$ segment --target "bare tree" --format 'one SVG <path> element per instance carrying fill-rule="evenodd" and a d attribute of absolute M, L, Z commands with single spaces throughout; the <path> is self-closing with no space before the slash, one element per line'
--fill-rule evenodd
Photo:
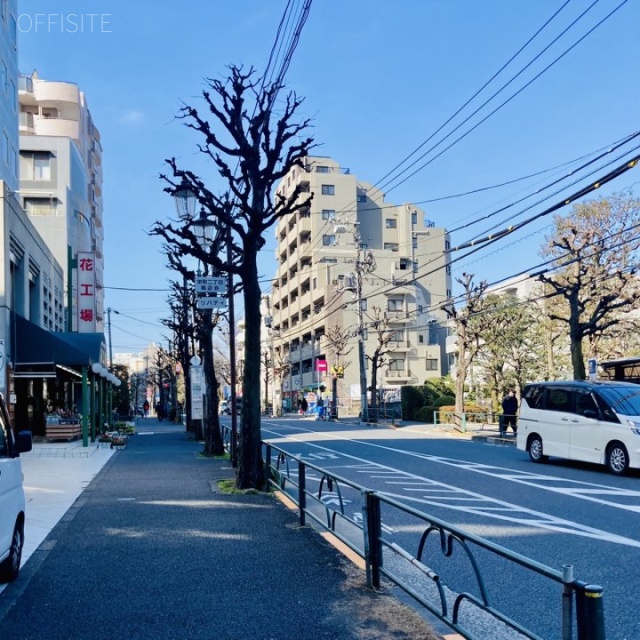
<path fill-rule="evenodd" d="M 261 450 L 260 411 L 260 339 L 261 321 L 260 304 L 261 294 L 258 276 L 257 253 L 265 244 L 265 232 L 280 218 L 308 208 L 313 194 L 303 195 L 300 185 L 291 190 L 275 191 L 275 185 L 295 166 L 305 171 L 304 159 L 313 147 L 313 139 L 302 137 L 310 121 L 292 122 L 303 100 L 290 92 L 279 107 L 279 118 L 272 124 L 272 106 L 281 88 L 279 84 L 264 84 L 252 69 L 244 71 L 242 67 L 232 66 L 227 80 L 209 79 L 207 90 L 203 91 L 204 104 L 212 123 L 195 108 L 185 105 L 180 114 L 187 127 L 199 133 L 204 141 L 198 148 L 214 165 L 229 189 L 222 195 L 216 195 L 195 172 L 179 167 L 175 158 L 167 161 L 172 171 L 172 177 L 162 176 L 169 185 L 167 192 L 174 193 L 180 188 L 186 188 L 195 194 L 205 216 L 213 219 L 220 230 L 226 230 L 229 252 L 203 250 L 191 226 L 156 222 L 151 233 L 162 236 L 171 244 L 177 243 L 183 253 L 195 256 L 219 270 L 237 275 L 242 282 L 246 325 L 241 438 L 236 483 L 239 488 L 263 488 L 265 481 Z"/>
<path fill-rule="evenodd" d="M 456 387 L 456 395 L 455 412 L 460 417 L 464 412 L 464 387 L 467 374 L 471 364 L 477 355 L 481 345 L 481 336 L 488 316 L 480 313 L 483 308 L 483 296 L 488 285 L 486 281 L 482 281 L 476 286 L 473 281 L 473 274 L 463 273 L 462 277 L 455 280 L 465 288 L 462 297 L 463 305 L 458 309 L 452 304 L 447 304 L 442 308 L 455 323 L 457 340 Z"/>
<path fill-rule="evenodd" d="M 605 332 L 622 321 L 622 315 L 616 311 L 630 308 L 640 297 L 636 274 L 637 253 L 640 246 L 640 201 L 628 194 L 619 194 L 576 205 L 568 217 L 555 216 L 555 230 L 548 238 L 542 255 L 555 259 L 559 271 L 553 276 L 540 275 L 541 279 L 566 301 L 566 312 L 549 314 L 551 318 L 565 323 L 568 328 L 574 379 L 584 379 L 586 375 L 583 347 L 583 339 Z"/>
<path fill-rule="evenodd" d="M 373 409 L 378 407 L 377 380 L 378 371 L 387 361 L 386 356 L 391 350 L 389 346 L 395 335 L 395 330 L 391 330 L 382 310 L 375 305 L 372 310 L 373 312 L 373 318 L 370 323 L 372 329 L 376 334 L 376 346 L 371 356 L 366 357 L 371 363 L 371 383 L 370 404 Z"/>
<path fill-rule="evenodd" d="M 351 361 L 345 361 L 343 358 L 353 350 L 353 346 L 349 346 L 350 341 L 354 337 L 352 332 L 336 324 L 327 328 L 324 337 L 328 344 L 330 352 L 333 358 L 332 373 L 332 417 L 338 417 L 337 411 L 338 407 L 338 378 L 344 377 L 344 371 Z"/>

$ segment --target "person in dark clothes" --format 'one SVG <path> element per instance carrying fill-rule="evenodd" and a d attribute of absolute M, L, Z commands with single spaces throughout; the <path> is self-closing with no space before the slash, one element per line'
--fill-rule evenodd
<path fill-rule="evenodd" d="M 509 426 L 513 429 L 514 436 L 517 432 L 517 426 L 516 419 L 517 421 L 518 401 L 514 389 L 510 389 L 502 402 L 503 413 L 501 427 L 501 435 L 505 435 Z"/>

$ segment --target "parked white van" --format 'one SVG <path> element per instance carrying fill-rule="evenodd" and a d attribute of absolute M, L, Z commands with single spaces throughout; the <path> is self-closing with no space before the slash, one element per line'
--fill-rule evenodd
<path fill-rule="evenodd" d="M 15 580 L 19 574 L 24 538 L 25 510 L 25 497 L 23 487 L 23 477 L 19 454 L 32 450 L 32 436 L 30 431 L 22 431 L 15 436 L 12 430 L 4 399 L 0 394 L 0 582 L 9 582 Z"/>
<path fill-rule="evenodd" d="M 526 386 L 522 395 L 517 436 L 517 448 L 528 451 L 531 461 L 542 462 L 549 456 L 605 464 L 613 474 L 622 474 L 629 468 L 640 468 L 640 385 L 624 382 L 559 381 L 534 383 Z"/>

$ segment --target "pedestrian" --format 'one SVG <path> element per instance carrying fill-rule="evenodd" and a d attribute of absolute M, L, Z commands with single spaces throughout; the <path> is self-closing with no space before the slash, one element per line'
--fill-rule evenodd
<path fill-rule="evenodd" d="M 302 415 L 305 415 L 307 411 L 308 407 L 308 403 L 306 399 L 306 398 L 303 397 L 300 404 L 301 412 Z"/>
<path fill-rule="evenodd" d="M 145 400 L 143 405 L 144 417 L 147 417 L 150 407 L 149 402 L 146 400 Z"/>
<path fill-rule="evenodd" d="M 316 404 L 317 408 L 317 415 L 316 419 L 318 420 L 323 419 L 324 415 L 324 401 L 322 397 L 323 396 L 319 396 Z"/>
<path fill-rule="evenodd" d="M 514 389 L 509 389 L 507 395 L 503 398 L 502 405 L 503 412 L 501 424 L 501 430 L 500 435 L 505 435 L 510 425 L 515 436 L 517 432 L 517 421 L 518 401 Z"/>

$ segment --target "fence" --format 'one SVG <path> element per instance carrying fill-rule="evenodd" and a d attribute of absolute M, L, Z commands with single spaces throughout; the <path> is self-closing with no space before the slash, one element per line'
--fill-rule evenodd
<path fill-rule="evenodd" d="M 461 413 L 453 411 L 434 411 L 434 424 L 449 425 L 453 428 L 465 433 L 471 430 L 485 430 L 488 428 L 494 428 L 499 432 L 499 424 L 497 420 L 498 416 L 491 412 L 465 412 Z"/>
<path fill-rule="evenodd" d="M 452 629 L 469 640 L 515 640 L 519 638 L 534 640 L 550 639 L 549 629 L 545 628 L 542 635 L 530 628 L 542 624 L 551 624 L 562 640 L 572 640 L 575 628 L 578 640 L 605 640 L 602 587 L 574 579 L 572 566 L 566 565 L 559 571 L 541 564 L 412 507 L 380 492 L 369 489 L 295 456 L 272 444 L 263 443 L 270 487 L 287 493 L 297 506 L 300 525 L 305 526 L 308 520 L 329 531 L 365 561 L 367 582 L 370 587 L 379 588 L 382 576 L 392 581 Z M 497 599 L 486 579 L 487 574 L 494 579 L 494 591 L 501 595 L 506 577 L 518 582 L 523 602 L 517 613 L 519 621 L 505 614 L 492 601 Z M 410 535 L 400 533 L 403 545 L 393 539 L 394 532 L 384 522 L 403 522 L 397 529 L 411 531 Z M 550 607 L 545 597 L 556 602 L 558 614 L 555 624 L 548 621 Z M 351 503 L 360 504 L 361 512 L 346 513 L 345 506 Z M 309 491 L 308 486 L 311 479 L 318 482 L 318 491 Z M 502 602 L 508 610 L 512 599 L 518 595 L 510 592 L 509 602 Z M 532 610 L 535 603 L 539 604 L 541 611 Z M 452 585 L 461 581 L 466 583 L 457 588 Z M 434 567 L 442 564 L 442 572 Z M 501 564 L 503 571 L 495 569 Z"/>

